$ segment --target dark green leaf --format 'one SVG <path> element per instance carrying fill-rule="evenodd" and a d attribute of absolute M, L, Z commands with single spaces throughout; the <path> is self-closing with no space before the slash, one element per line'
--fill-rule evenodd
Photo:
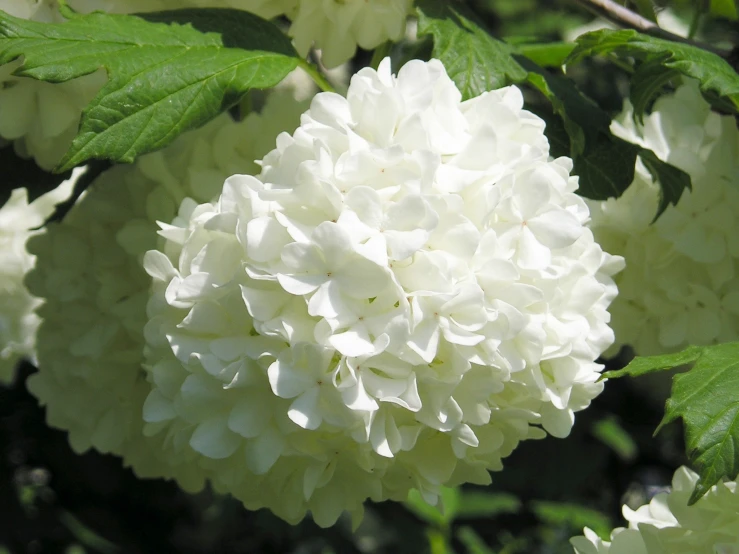
<path fill-rule="evenodd" d="M 486 91 L 502 87 L 512 82 L 520 82 L 526 78 L 526 72 L 512 57 L 513 47 L 492 37 L 445 0 L 421 0 L 418 4 L 418 36 L 432 35 L 434 41 L 433 56 L 441 60 L 450 76 L 462 93 L 465 100 L 479 95 Z"/>
<path fill-rule="evenodd" d="M 687 453 L 692 466 L 700 476 L 690 500 L 691 504 L 695 502 L 724 477 L 734 480 L 739 473 L 739 341 L 702 348 L 694 366 L 690 371 L 675 376 L 671 395 L 666 404 L 666 413 L 656 432 L 665 425 L 681 417 L 684 423 Z"/>
<path fill-rule="evenodd" d="M 640 65 L 633 75 L 630 84 L 630 99 L 634 109 L 634 117 L 638 123 L 643 123 L 643 117 L 653 100 L 663 92 L 666 85 L 676 77 L 680 75 L 678 71 L 664 67 L 662 58 L 656 58 Z"/>
<path fill-rule="evenodd" d="M 566 131 L 570 139 L 570 156 L 574 158 L 583 152 L 587 142 L 594 142 L 599 139 L 601 135 L 610 135 L 609 127 L 610 117 L 587 97 L 582 94 L 572 81 L 562 76 L 551 73 L 537 66 L 527 59 L 519 58 L 520 62 L 524 68 L 528 70 L 527 81 L 544 95 L 551 102 L 554 112 L 561 117 Z"/>
<path fill-rule="evenodd" d="M 647 19 L 657 24 L 657 20 L 652 0 L 633 0 L 633 2 L 636 6 L 638 13 Z"/>
<path fill-rule="evenodd" d="M 209 9 L 205 10 L 180 10 L 141 17 L 97 13 L 76 17 L 62 24 L 48 24 L 18 19 L 0 12 L 0 65 L 24 55 L 26 61 L 14 74 L 52 82 L 63 82 L 105 68 L 108 74 L 108 82 L 83 113 L 80 131 L 58 169 L 64 171 L 90 159 L 107 159 L 130 164 L 138 155 L 164 147 L 181 133 L 201 125 L 236 103 L 249 89 L 270 87 L 282 80 L 298 63 L 298 58 L 288 39 L 272 24 L 242 10 Z"/>
<path fill-rule="evenodd" d="M 676 167 L 661 160 L 650 150 L 642 148 L 639 152 L 640 158 L 654 180 L 660 184 L 660 199 L 657 212 L 654 219 L 655 220 L 659 217 L 670 204 L 677 205 L 684 190 L 691 190 L 691 178 L 687 173 Z"/>
<path fill-rule="evenodd" d="M 589 143 L 585 152 L 574 159 L 575 166 L 574 173 L 580 176 L 580 186 L 578 193 L 587 198 L 595 200 L 605 200 L 611 197 L 619 197 L 633 181 L 635 172 L 636 156 L 639 151 L 639 147 L 616 137 L 611 136 Z"/>
<path fill-rule="evenodd" d="M 645 357 L 636 356 L 625 368 L 615 371 L 610 371 L 603 373 L 602 378 L 614 379 L 626 376 L 636 377 L 650 373 L 667 370 L 694 362 L 702 355 L 704 348 L 696 346 L 690 346 L 686 349 L 677 353 Z"/>
<path fill-rule="evenodd" d="M 570 140 L 561 117 L 555 115 L 552 111 L 535 106 L 532 106 L 528 109 L 543 119 L 546 125 L 545 131 L 550 147 L 550 154 L 555 158 L 570 155 Z"/>
<path fill-rule="evenodd" d="M 735 109 L 739 108 L 739 76 L 728 62 L 716 54 L 694 46 L 642 34 L 632 30 L 600 30 L 581 35 L 577 40 L 577 46 L 565 63 L 571 64 L 589 56 L 611 53 L 625 59 L 635 58 L 643 62 L 656 61 L 665 68 L 675 70 L 687 76 L 697 79 L 703 92 L 712 91 L 731 100 Z"/>

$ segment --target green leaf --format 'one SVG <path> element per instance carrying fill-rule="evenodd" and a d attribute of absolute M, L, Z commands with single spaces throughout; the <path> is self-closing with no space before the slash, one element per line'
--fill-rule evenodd
<path fill-rule="evenodd" d="M 591 428 L 593 435 L 604 444 L 613 450 L 623 461 L 628 462 L 632 461 L 637 458 L 638 450 L 637 444 L 618 422 L 614 417 L 608 417 L 594 423 Z"/>
<path fill-rule="evenodd" d="M 590 142 L 586 151 L 581 155 L 575 158 L 575 166 L 574 173 L 580 176 L 580 186 L 578 193 L 585 197 L 595 200 L 605 200 L 611 197 L 619 197 L 633 181 L 635 172 L 636 156 L 640 148 L 614 136 L 610 136 L 594 142 Z"/>
<path fill-rule="evenodd" d="M 468 554 L 496 554 L 475 531 L 471 526 L 462 526 L 457 533 L 457 537 L 464 546 Z"/>
<path fill-rule="evenodd" d="M 657 19 L 653 4 L 651 0 L 632 0 L 636 7 L 639 14 L 653 22 L 657 24 Z"/>
<path fill-rule="evenodd" d="M 180 10 L 138 17 L 97 13 L 77 17 L 60 24 L 47 24 L 14 18 L 0 11 L 0 65 L 24 55 L 24 63 L 14 74 L 56 83 L 89 74 L 103 67 L 108 72 L 108 81 L 84 112 L 79 133 L 57 169 L 62 172 L 91 159 L 108 159 L 129 164 L 139 155 L 164 147 L 184 131 L 200 126 L 237 102 L 249 89 L 270 87 L 278 83 L 298 65 L 298 57 L 289 40 L 272 24 L 244 11 L 224 9 Z"/>
<path fill-rule="evenodd" d="M 415 515 L 421 520 L 439 527 L 443 525 L 444 521 L 443 515 L 438 507 L 429 505 L 417 490 L 413 489 L 409 493 L 407 499 L 404 503 L 407 509 Z"/>
<path fill-rule="evenodd" d="M 716 54 L 700 48 L 647 35 L 631 30 L 600 30 L 580 35 L 577 40 L 577 46 L 565 62 L 570 65 L 586 57 L 601 54 L 613 53 L 619 57 L 626 59 L 635 58 L 643 62 L 655 62 L 667 69 L 671 69 L 698 80 L 701 88 L 704 92 L 711 91 L 732 101 L 735 111 L 739 106 L 739 76 L 728 62 Z"/>
<path fill-rule="evenodd" d="M 655 220 L 659 217 L 670 204 L 677 205 L 684 190 L 691 190 L 692 188 L 690 175 L 678 168 L 661 160 L 650 150 L 643 148 L 639 151 L 640 158 L 654 180 L 658 181 L 660 185 L 660 199 L 657 212 L 654 219 Z"/>
<path fill-rule="evenodd" d="M 515 46 L 518 52 L 538 65 L 544 67 L 561 67 L 567 58 L 575 48 L 575 44 L 570 42 L 554 42 L 556 43 L 533 44 L 522 44 Z"/>
<path fill-rule="evenodd" d="M 486 91 L 502 87 L 512 82 L 520 82 L 526 78 L 527 73 L 512 57 L 513 47 L 491 36 L 465 16 L 454 6 L 444 0 L 421 0 L 418 4 L 418 36 L 432 35 L 434 42 L 432 55 L 442 61 L 450 77 L 456 84 L 462 93 L 463 99 L 468 99 L 479 95 Z"/>
<path fill-rule="evenodd" d="M 457 519 L 462 518 L 487 518 L 503 514 L 514 514 L 519 512 L 521 508 L 521 502 L 516 496 L 506 493 L 490 493 L 479 491 L 465 491 L 463 490 L 459 499 L 457 509 L 455 515 Z"/>
<path fill-rule="evenodd" d="M 653 100 L 663 92 L 667 84 L 680 75 L 678 71 L 664 67 L 662 58 L 658 58 L 644 63 L 640 65 L 632 76 L 630 83 L 630 98 L 634 111 L 634 117 L 637 122 L 643 124 L 643 117 Z"/>
<path fill-rule="evenodd" d="M 428 504 L 417 490 L 411 490 L 405 503 L 406 507 L 419 518 L 440 528 L 446 528 L 452 523 L 456 516 L 460 505 L 459 491 L 455 488 L 446 487 L 442 487 L 441 492 L 439 505 L 433 506 Z"/>
<path fill-rule="evenodd" d="M 564 77 L 550 73 L 525 59 L 521 59 L 522 65 L 528 70 L 527 81 L 544 95 L 551 102 L 553 110 L 562 120 L 570 140 L 570 155 L 573 159 L 584 152 L 587 143 L 592 143 L 602 138 L 602 135 L 609 135 L 610 117 L 593 102 L 577 89 L 572 81 Z"/>
<path fill-rule="evenodd" d="M 699 479 L 688 504 L 693 504 L 724 477 L 734 481 L 739 473 L 739 342 L 703 347 L 694 367 L 690 371 L 675 376 L 671 395 L 666 404 L 666 413 L 656 432 L 665 425 L 681 417 L 685 428 L 686 449 L 691 465 L 699 474 Z"/>
<path fill-rule="evenodd" d="M 711 0 L 710 5 L 710 13 L 715 16 L 722 17 L 734 21 L 738 20 L 737 7 L 735 0 Z"/>
<path fill-rule="evenodd" d="M 570 140 L 561 117 L 557 116 L 551 110 L 543 109 L 539 106 L 530 106 L 529 109 L 538 116 L 543 119 L 546 125 L 545 131 L 550 147 L 550 155 L 555 158 L 570 155 Z"/>
<path fill-rule="evenodd" d="M 535 501 L 531 503 L 531 508 L 540 520 L 551 525 L 562 526 L 566 526 L 573 530 L 581 531 L 583 527 L 588 527 L 592 529 L 601 536 L 607 535 L 612 527 L 610 520 L 607 516 L 596 510 L 577 504 L 564 502 L 542 501 Z"/>
<path fill-rule="evenodd" d="M 621 370 L 604 372 L 601 378 L 613 379 L 627 376 L 636 377 L 647 374 L 671 369 L 694 362 L 700 358 L 704 350 L 704 347 L 694 346 L 690 346 L 686 349 L 677 353 L 645 357 L 638 356 L 625 367 Z"/>

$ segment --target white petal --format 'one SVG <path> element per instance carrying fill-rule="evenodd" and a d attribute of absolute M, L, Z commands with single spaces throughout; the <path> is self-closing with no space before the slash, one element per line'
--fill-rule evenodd
<path fill-rule="evenodd" d="M 217 459 L 222 459 L 227 457 L 234 453 L 242 440 L 228 429 L 226 418 L 218 417 L 204 421 L 198 425 L 189 442 L 190 446 L 196 451 L 210 458 Z"/>
<path fill-rule="evenodd" d="M 314 386 L 303 393 L 294 400 L 288 411 L 288 417 L 299 426 L 305 429 L 314 430 L 318 428 L 323 419 L 318 408 L 318 401 L 320 394 L 319 386 Z"/>

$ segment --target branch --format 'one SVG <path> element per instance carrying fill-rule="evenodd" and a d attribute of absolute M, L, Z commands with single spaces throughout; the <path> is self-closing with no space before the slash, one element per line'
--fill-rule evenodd
<path fill-rule="evenodd" d="M 689 39 L 662 29 L 655 23 L 633 11 L 617 3 L 613 0 L 574 0 L 593 13 L 623 27 L 631 28 L 643 33 L 665 39 L 686 44 L 706 50 L 724 58 L 729 58 L 731 51 L 717 48 L 710 45 Z"/>

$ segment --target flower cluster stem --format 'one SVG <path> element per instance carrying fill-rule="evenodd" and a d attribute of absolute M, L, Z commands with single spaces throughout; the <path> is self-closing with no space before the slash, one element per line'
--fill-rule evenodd
<path fill-rule="evenodd" d="M 302 69 L 306 71 L 320 89 L 324 92 L 335 92 L 334 88 L 317 66 L 306 60 L 301 60 L 299 64 Z"/>

